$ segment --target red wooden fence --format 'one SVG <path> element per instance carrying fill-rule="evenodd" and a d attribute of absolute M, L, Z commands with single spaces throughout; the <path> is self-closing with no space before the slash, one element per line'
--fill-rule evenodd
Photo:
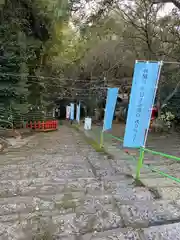
<path fill-rule="evenodd" d="M 42 121 L 44 122 L 38 121 L 31 122 L 26 124 L 26 128 L 28 128 L 38 130 L 56 130 L 58 126 L 58 121 L 56 120 L 50 120 L 46 121 Z"/>

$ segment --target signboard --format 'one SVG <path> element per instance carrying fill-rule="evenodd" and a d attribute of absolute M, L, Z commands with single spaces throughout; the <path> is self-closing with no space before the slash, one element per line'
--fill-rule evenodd
<path fill-rule="evenodd" d="M 145 146 L 146 137 L 149 127 L 151 115 L 151 111 L 154 103 L 158 81 L 161 68 L 161 62 L 136 62 L 134 70 L 133 82 L 131 91 L 130 102 L 129 106 L 127 119 L 125 133 L 123 147 L 137 148 Z"/>
<path fill-rule="evenodd" d="M 112 125 L 112 122 L 114 114 L 117 98 L 118 94 L 118 90 L 120 89 L 116 88 L 108 88 L 108 90 L 106 102 L 105 114 L 104 118 L 103 131 L 105 131 L 111 129 Z"/>
<path fill-rule="evenodd" d="M 76 120 L 79 124 L 80 120 L 80 103 L 79 103 L 76 108 Z"/>
<path fill-rule="evenodd" d="M 70 106 L 70 120 L 74 120 L 74 103 L 71 103 Z"/>
<path fill-rule="evenodd" d="M 85 130 L 91 130 L 92 119 L 90 118 L 85 118 L 84 127 Z"/>

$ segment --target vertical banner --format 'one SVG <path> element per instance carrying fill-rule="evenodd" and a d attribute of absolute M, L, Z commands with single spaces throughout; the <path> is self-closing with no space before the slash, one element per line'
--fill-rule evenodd
<path fill-rule="evenodd" d="M 79 124 L 80 120 L 80 103 L 79 103 L 76 108 L 76 120 Z"/>
<path fill-rule="evenodd" d="M 55 117 L 56 108 L 53 108 L 53 115 L 52 113 L 53 117 L 54 119 Z"/>
<path fill-rule="evenodd" d="M 134 73 L 132 87 L 131 91 L 130 100 L 127 119 L 123 146 L 125 147 L 136 148 L 143 147 L 145 144 L 147 133 L 149 129 L 152 108 L 153 106 L 158 82 L 162 63 L 160 62 L 138 62 L 135 64 Z"/>
<path fill-rule="evenodd" d="M 104 118 L 103 131 L 105 131 L 111 129 L 112 125 L 113 115 L 114 117 L 114 112 L 116 104 L 118 94 L 118 90 L 120 89 L 117 88 L 108 88 L 107 98 L 106 101 L 106 105 Z"/>
<path fill-rule="evenodd" d="M 70 120 L 74 120 L 74 103 L 71 103 L 70 106 Z"/>
<path fill-rule="evenodd" d="M 70 106 L 66 106 L 66 119 L 69 119 L 70 117 L 70 109 L 71 107 Z"/>

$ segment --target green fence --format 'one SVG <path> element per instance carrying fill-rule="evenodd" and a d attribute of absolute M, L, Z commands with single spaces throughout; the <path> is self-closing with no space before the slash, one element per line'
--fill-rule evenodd
<path fill-rule="evenodd" d="M 171 155 L 156 151 L 151 150 L 147 148 L 140 148 L 139 150 L 138 148 L 139 154 L 138 160 L 135 156 L 130 155 L 132 161 L 138 161 L 137 165 L 136 178 L 139 179 L 140 177 L 140 172 L 142 167 L 144 167 L 150 169 L 152 171 L 157 173 L 158 174 L 168 178 L 177 182 L 180 183 L 180 179 L 170 175 L 162 171 L 161 171 L 149 164 L 146 164 L 144 161 L 144 155 L 147 153 L 151 153 L 149 154 L 160 156 L 169 159 L 177 161 L 180 161 L 180 158 L 175 156 Z M 122 143 L 123 142 L 123 138 L 120 138 L 113 135 L 109 133 L 104 133 L 105 135 L 118 141 Z"/>

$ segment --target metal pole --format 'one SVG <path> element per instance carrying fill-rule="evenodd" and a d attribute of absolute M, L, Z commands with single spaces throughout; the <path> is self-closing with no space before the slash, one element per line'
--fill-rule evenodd
<path fill-rule="evenodd" d="M 140 149 L 140 153 L 139 157 L 138 162 L 136 173 L 136 179 L 139 180 L 140 176 L 140 172 L 143 164 L 144 158 L 144 150 L 148 134 L 148 129 L 146 129 L 144 140 L 144 147 L 143 145 Z M 158 63 L 160 64 L 158 74 L 156 85 L 154 90 L 154 94 L 152 102 L 152 104 L 151 108 L 152 108 L 156 94 L 157 89 L 160 76 L 161 70 L 163 63 L 162 61 Z M 149 129 L 150 121 L 150 117 L 149 120 L 148 127 Z"/>
<path fill-rule="evenodd" d="M 160 62 L 156 60 L 136 60 L 135 62 L 137 63 L 138 62 Z M 180 62 L 175 62 L 163 61 L 159 61 L 162 62 L 164 64 L 175 64 L 180 65 Z"/>
<path fill-rule="evenodd" d="M 175 64 L 180 65 L 180 62 L 169 62 L 163 61 L 163 64 Z"/>
<path fill-rule="evenodd" d="M 156 60 L 137 60 L 135 61 L 136 63 L 141 62 L 160 62 Z"/>
<path fill-rule="evenodd" d="M 154 94 L 152 102 L 151 108 L 152 110 L 154 102 L 156 95 L 156 93 L 158 86 L 160 76 L 162 67 L 163 65 L 163 61 L 159 62 L 160 66 L 159 67 L 158 75 L 156 85 L 154 90 Z M 143 148 L 145 148 L 146 140 L 147 140 L 148 132 L 149 129 L 148 129 L 147 128 L 145 135 L 144 141 L 144 145 Z M 151 120 L 151 116 L 149 119 L 148 128 L 149 128 L 150 122 Z"/>
<path fill-rule="evenodd" d="M 140 176 L 140 171 L 142 167 L 144 158 L 144 149 L 142 148 L 140 148 L 140 153 L 138 161 L 137 169 L 136 174 L 136 180 L 139 180 Z"/>
<path fill-rule="evenodd" d="M 104 131 L 102 129 L 100 137 L 100 148 L 103 148 L 104 146 Z"/>

